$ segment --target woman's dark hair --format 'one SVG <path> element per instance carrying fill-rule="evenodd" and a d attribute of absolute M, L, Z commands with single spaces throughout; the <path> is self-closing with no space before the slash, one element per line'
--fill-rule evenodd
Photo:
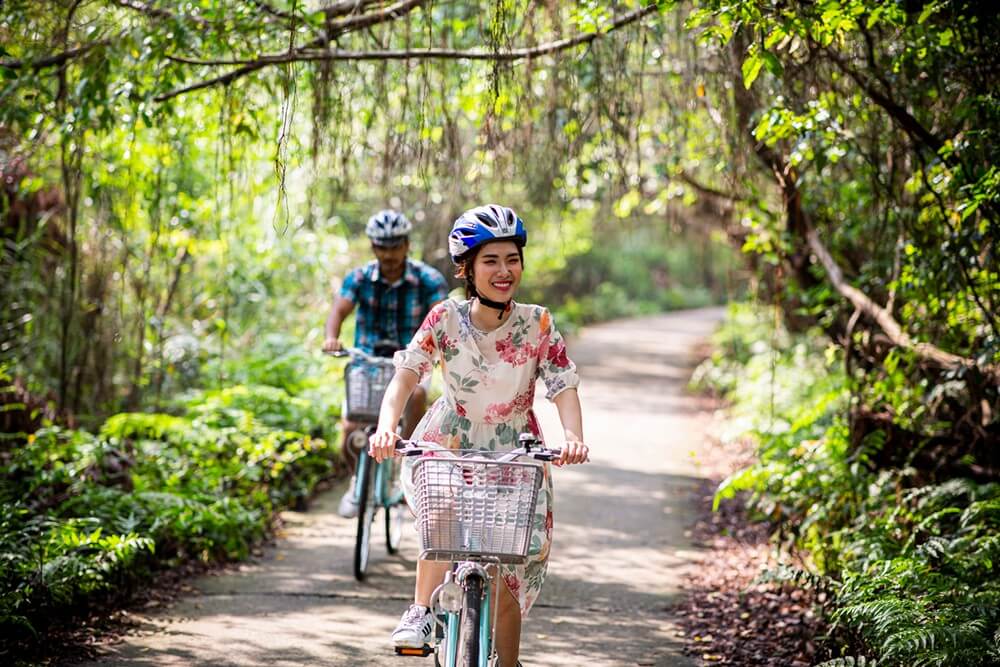
<path fill-rule="evenodd" d="M 465 284 L 466 298 L 470 299 L 479 296 L 474 284 L 473 266 L 476 258 L 481 250 L 490 243 L 484 243 L 470 250 L 460 257 L 456 270 L 455 277 L 465 280 Z M 516 243 L 522 266 L 524 261 L 523 252 L 523 245 Z M 511 239 L 498 239 L 498 241 L 508 241 Z"/>

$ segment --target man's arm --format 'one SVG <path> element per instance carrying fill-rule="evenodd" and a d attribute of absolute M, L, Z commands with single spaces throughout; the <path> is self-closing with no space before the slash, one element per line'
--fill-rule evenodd
<path fill-rule="evenodd" d="M 329 315 L 326 321 L 325 328 L 325 340 L 323 346 L 323 350 L 327 352 L 336 351 L 342 349 L 339 337 L 343 322 L 351 313 L 355 306 L 354 302 L 338 294 L 335 298 Z"/>
<path fill-rule="evenodd" d="M 427 300 L 426 307 L 428 312 L 439 303 L 448 298 L 449 290 L 447 281 L 441 273 L 432 267 L 428 267 L 428 271 L 426 283 L 427 293 Z"/>

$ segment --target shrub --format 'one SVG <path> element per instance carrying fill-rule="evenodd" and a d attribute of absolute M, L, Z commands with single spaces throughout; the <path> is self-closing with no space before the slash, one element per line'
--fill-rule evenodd
<path fill-rule="evenodd" d="M 864 653 L 876 658 L 879 666 L 969 666 L 1000 664 L 1000 484 L 982 484 L 958 477 L 933 483 L 910 466 L 886 467 L 878 455 L 884 444 L 884 434 L 877 429 L 852 439 L 847 423 L 850 389 L 839 358 L 818 332 L 796 337 L 775 326 L 772 318 L 738 305 L 716 337 L 717 353 L 696 372 L 695 385 L 719 392 L 731 402 L 724 437 L 750 438 L 757 447 L 757 462 L 724 481 L 717 492 L 716 504 L 746 490 L 751 511 L 772 523 L 783 546 L 798 553 L 808 569 L 779 574 L 802 585 L 822 587 L 829 595 L 828 611 L 834 633 L 828 650 L 843 657 L 827 664 L 850 664 L 852 654 Z"/>
<path fill-rule="evenodd" d="M 48 426 L 30 436 L 25 444 L 6 453 L 0 468 L 0 557 L 4 558 L 0 581 L 0 631 L 34 627 L 54 613 L 86 602 L 98 593 L 128 591 L 132 582 L 146 577 L 152 569 L 191 559 L 205 560 L 245 558 L 253 542 L 264 536 L 275 511 L 307 497 L 321 479 L 331 474 L 337 451 L 325 440 L 279 426 L 296 422 L 319 428 L 318 411 L 304 401 L 287 396 L 281 389 L 236 387 L 231 390 L 206 393 L 207 400 L 194 402 L 187 416 L 123 412 L 108 419 L 97 434 Z M 262 419 L 249 409 L 261 410 Z"/>

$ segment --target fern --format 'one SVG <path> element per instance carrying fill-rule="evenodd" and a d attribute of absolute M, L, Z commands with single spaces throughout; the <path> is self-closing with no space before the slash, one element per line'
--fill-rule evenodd
<path fill-rule="evenodd" d="M 765 570 L 755 579 L 756 583 L 766 583 L 793 584 L 801 588 L 819 591 L 827 591 L 835 588 L 839 585 L 834 579 L 786 564 L 780 564 L 776 567 Z"/>
<path fill-rule="evenodd" d="M 845 656 L 826 661 L 813 666 L 816 667 L 878 667 L 876 660 L 867 658 L 863 656 Z"/>
<path fill-rule="evenodd" d="M 716 503 L 748 491 L 748 505 L 776 524 L 785 545 L 806 556 L 807 570 L 781 566 L 763 574 L 760 579 L 824 590 L 834 631 L 831 635 L 850 644 L 831 648 L 834 653 L 875 655 L 883 667 L 996 667 L 1000 660 L 1000 485 L 956 478 L 929 485 L 913 468 L 875 470 L 876 455 L 887 445 L 883 432 L 867 433 L 859 444 L 844 418 L 840 394 L 848 384 L 837 363 L 819 370 L 811 363 L 820 353 L 809 337 L 774 336 L 771 345 L 741 338 L 742 333 L 756 330 L 746 325 L 725 330 L 742 352 L 737 366 L 727 366 L 725 390 L 734 404 L 730 414 L 733 436 L 748 437 L 758 445 L 758 463 L 729 477 L 717 490 Z M 824 667 L 874 664 L 852 656 L 824 662 Z M 921 398 L 918 393 L 910 393 L 894 405 Z M 911 414 L 899 418 L 918 426 Z M 885 385 L 894 392 L 907 388 Z M 902 363 L 890 356 L 884 363 Z"/>

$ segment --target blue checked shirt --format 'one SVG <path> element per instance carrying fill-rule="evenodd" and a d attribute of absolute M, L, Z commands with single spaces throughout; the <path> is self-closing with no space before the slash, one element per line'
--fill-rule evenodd
<path fill-rule="evenodd" d="M 392 340 L 402 349 L 407 345 L 433 305 L 448 297 L 448 285 L 441 273 L 423 262 L 407 259 L 403 277 L 392 285 L 381 279 L 377 259 L 351 271 L 345 278 L 338 295 L 355 303 L 356 324 L 355 329 L 355 346 L 370 354 L 378 340 Z"/>

